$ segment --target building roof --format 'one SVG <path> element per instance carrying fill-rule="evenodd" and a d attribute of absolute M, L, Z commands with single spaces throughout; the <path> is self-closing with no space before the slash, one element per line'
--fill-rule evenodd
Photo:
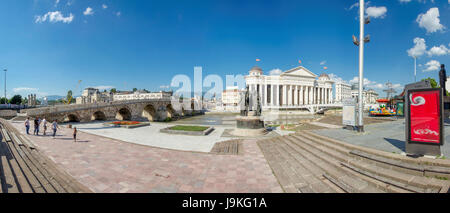
<path fill-rule="evenodd" d="M 256 66 L 252 67 L 250 71 L 261 71 L 262 73 L 262 69 L 260 67 Z"/>

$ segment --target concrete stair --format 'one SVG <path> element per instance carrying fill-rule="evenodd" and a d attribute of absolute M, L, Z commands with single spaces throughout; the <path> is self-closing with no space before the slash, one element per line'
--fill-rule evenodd
<path fill-rule="evenodd" d="M 446 180 L 445 175 L 448 168 L 445 162 L 438 162 L 437 165 L 423 164 L 406 159 L 394 159 L 391 153 L 385 153 L 347 144 L 320 136 L 307 131 L 291 135 L 259 141 L 259 145 L 274 173 L 277 177 L 283 189 L 287 192 L 333 192 L 366 193 L 394 192 L 399 193 L 444 193 L 449 191 L 450 181 Z M 426 177 L 426 171 L 433 171 L 435 175 L 443 178 L 436 178 Z M 301 190 L 300 188 L 309 190 Z"/>
<path fill-rule="evenodd" d="M 0 193 L 82 193 L 91 192 L 89 189 L 82 185 L 69 175 L 56 167 L 56 165 L 43 155 L 23 136 L 4 119 L 0 119 L 1 138 L 0 145 L 0 181 L 1 185 L 0 189 Z"/>

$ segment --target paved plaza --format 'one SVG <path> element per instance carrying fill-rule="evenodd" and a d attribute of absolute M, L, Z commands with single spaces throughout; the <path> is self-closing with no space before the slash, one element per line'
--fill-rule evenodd
<path fill-rule="evenodd" d="M 257 145 L 255 140 L 243 140 L 243 155 L 220 155 L 183 151 L 177 151 L 123 142 L 118 140 L 95 135 L 80 131 L 78 135 L 80 142 L 74 143 L 72 139 L 72 130 L 67 128 L 61 128 L 54 140 L 51 136 L 39 136 L 29 135 L 28 137 L 44 154 L 48 156 L 60 167 L 66 171 L 82 184 L 88 187 L 93 191 L 102 193 L 131 192 L 143 193 L 152 192 L 161 192 L 165 193 L 176 192 L 201 193 L 205 192 L 214 193 L 218 192 L 229 193 L 260 193 L 283 192 L 266 160 Z M 24 135 L 25 131 L 22 122 L 12 124 Z"/>
<path fill-rule="evenodd" d="M 324 136 L 356 145 L 363 146 L 380 150 L 392 153 L 401 153 L 405 152 L 405 119 L 399 119 L 399 120 L 390 122 L 378 123 L 367 125 L 365 127 L 365 133 L 359 133 L 347 130 L 341 129 L 329 129 L 313 130 L 313 132 Z M 449 122 L 444 124 L 445 134 L 445 139 L 444 146 L 442 146 L 442 152 L 447 158 L 450 157 L 450 126 Z"/>
<path fill-rule="evenodd" d="M 232 139 L 233 138 L 223 138 L 221 137 L 226 127 L 220 126 L 214 126 L 215 130 L 207 136 L 199 136 L 177 135 L 162 133 L 159 130 L 176 125 L 172 123 L 162 123 L 152 122 L 150 126 L 141 127 L 133 129 L 110 127 L 103 126 L 103 122 L 97 122 L 95 123 L 80 123 L 74 124 L 80 132 L 84 132 L 132 143 L 149 146 L 183 151 L 206 152 L 210 152 L 210 151 L 216 142 L 220 142 Z"/>

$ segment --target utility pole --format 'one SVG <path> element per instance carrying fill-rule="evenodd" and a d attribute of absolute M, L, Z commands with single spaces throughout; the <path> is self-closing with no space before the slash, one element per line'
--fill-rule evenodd
<path fill-rule="evenodd" d="M 7 104 L 6 91 L 6 75 L 7 69 L 4 69 L 4 74 L 5 72 L 4 79 L 4 90 L 5 104 Z"/>
<path fill-rule="evenodd" d="M 359 7 L 360 5 L 360 37 L 359 42 L 360 40 L 359 51 L 359 95 L 358 102 L 359 100 L 358 112 L 359 110 L 358 117 L 358 132 L 364 132 L 363 113 L 363 106 L 364 102 L 363 98 L 364 80 L 363 76 L 364 60 L 364 49 L 365 39 L 364 35 L 365 15 L 365 2 L 364 0 L 360 0 Z"/>

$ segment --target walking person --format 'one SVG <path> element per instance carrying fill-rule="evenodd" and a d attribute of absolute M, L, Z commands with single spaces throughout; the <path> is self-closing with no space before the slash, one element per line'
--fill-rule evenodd
<path fill-rule="evenodd" d="M 78 128 L 74 127 L 73 138 L 74 138 L 74 142 L 77 142 L 77 137 L 76 139 L 77 135 L 77 129 Z"/>
<path fill-rule="evenodd" d="M 36 117 L 34 121 L 34 135 L 39 135 L 39 130 L 40 122 L 39 117 Z"/>
<path fill-rule="evenodd" d="M 59 130 L 59 127 L 57 123 L 57 120 L 55 120 L 54 122 L 53 120 L 52 126 L 53 134 L 53 138 L 55 138 L 57 130 L 58 128 Z"/>
<path fill-rule="evenodd" d="M 28 116 L 26 120 L 25 121 L 26 132 L 28 136 L 29 135 L 30 123 L 30 119 Z"/>
<path fill-rule="evenodd" d="M 42 120 L 43 126 L 43 135 L 45 136 L 46 135 L 47 125 L 47 120 L 45 118 Z"/>

